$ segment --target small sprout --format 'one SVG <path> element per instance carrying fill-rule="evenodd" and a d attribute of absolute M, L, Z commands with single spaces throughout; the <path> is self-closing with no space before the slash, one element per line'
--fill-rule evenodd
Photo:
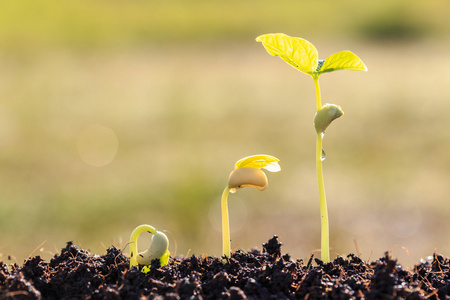
<path fill-rule="evenodd" d="M 355 54 L 350 51 L 345 50 L 332 54 L 324 60 L 319 60 L 318 52 L 314 45 L 305 39 L 289 36 L 281 33 L 259 35 L 256 39 L 257 42 L 261 42 L 266 50 L 270 55 L 279 57 L 288 64 L 299 71 L 311 76 L 314 82 L 316 97 L 316 115 L 314 119 L 314 123 L 317 134 L 316 139 L 316 165 L 318 184 L 321 221 L 322 232 L 321 233 L 321 257 L 323 262 L 329 262 L 329 232 L 327 207 L 323 176 L 322 163 L 325 157 L 322 146 L 323 142 L 323 134 L 333 120 L 342 116 L 343 112 L 339 106 L 329 104 L 322 106 L 319 82 L 319 76 L 326 73 L 340 70 L 367 71 L 367 68 L 361 59 Z"/>
<path fill-rule="evenodd" d="M 134 266 L 143 268 L 140 270 L 144 273 L 150 271 L 151 266 L 151 262 L 156 259 L 160 259 L 160 266 L 163 266 L 167 264 L 169 259 L 170 254 L 168 250 L 169 242 L 167 236 L 163 233 L 157 230 L 153 227 L 149 225 L 140 225 L 134 229 L 131 235 L 130 240 L 130 269 Z M 143 252 L 137 253 L 137 239 L 139 235 L 144 232 L 148 232 L 152 234 L 152 238 L 151 243 L 148 249 Z"/>
<path fill-rule="evenodd" d="M 279 159 L 275 157 L 267 155 L 255 155 L 253 156 L 246 157 L 238 161 L 235 165 L 235 169 L 230 173 L 228 184 L 223 192 L 221 201 L 222 219 L 223 251 L 223 256 L 230 257 L 231 253 L 231 247 L 229 223 L 227 199 L 230 192 L 234 193 L 237 189 L 245 187 L 254 187 L 261 191 L 265 190 L 268 184 L 267 176 L 265 174 L 261 169 L 265 169 L 271 172 L 279 172 L 281 169 L 278 163 Z"/>
<path fill-rule="evenodd" d="M 316 114 L 314 118 L 314 122 L 315 128 L 317 133 L 324 133 L 327 128 L 331 123 L 334 120 L 344 115 L 344 113 L 340 106 L 332 104 L 326 104 L 322 106 L 322 107 Z"/>

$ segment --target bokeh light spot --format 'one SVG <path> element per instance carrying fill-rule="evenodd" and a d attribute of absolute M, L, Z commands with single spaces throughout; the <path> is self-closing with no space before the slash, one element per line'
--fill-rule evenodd
<path fill-rule="evenodd" d="M 98 167 L 104 166 L 112 162 L 117 152 L 119 144 L 118 138 L 113 130 L 105 126 L 97 124 L 93 124 L 84 128 L 79 134 L 77 142 L 77 149 L 81 159 L 87 164 Z"/>

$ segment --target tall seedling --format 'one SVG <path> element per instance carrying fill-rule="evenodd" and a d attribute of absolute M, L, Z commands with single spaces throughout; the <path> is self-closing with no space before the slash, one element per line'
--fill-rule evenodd
<path fill-rule="evenodd" d="M 322 106 L 321 96 L 319 82 L 319 76 L 324 73 L 327 73 L 338 70 L 344 70 L 367 71 L 367 68 L 360 58 L 350 51 L 342 51 L 331 55 L 325 60 L 318 60 L 318 52 L 313 44 L 301 38 L 293 37 L 280 33 L 275 34 L 267 34 L 257 37 L 256 41 L 261 42 L 269 54 L 273 56 L 278 56 L 284 61 L 296 69 L 311 76 L 314 82 L 316 97 L 317 112 L 314 118 L 314 123 L 317 135 L 316 140 L 316 166 L 320 204 L 321 222 L 321 257 L 323 262 L 329 262 L 330 258 L 329 249 L 329 233 L 328 216 L 322 167 L 322 163 L 325 157 L 322 145 L 323 141 L 323 137 L 326 129 L 333 120 L 342 116 L 343 112 L 339 106 L 332 104 L 326 104 Z"/>

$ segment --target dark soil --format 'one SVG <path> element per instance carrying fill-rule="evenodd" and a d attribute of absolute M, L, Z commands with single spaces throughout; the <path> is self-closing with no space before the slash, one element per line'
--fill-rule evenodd
<path fill-rule="evenodd" d="M 263 251 L 255 250 L 248 252 L 236 251 L 224 265 L 221 258 L 192 256 L 185 258 L 179 257 L 171 258 L 168 265 L 160 268 L 155 261 L 150 272 L 145 275 L 135 268 L 129 270 L 129 259 L 114 247 L 109 248 L 104 256 L 94 255 L 70 243 L 47 264 L 38 256 L 29 259 L 21 266 L 14 264 L 9 266 L 0 261 L 0 299 L 176 299 L 450 299 L 450 263 L 448 258 L 435 254 L 432 261 L 419 263 L 413 270 L 405 270 L 388 254 L 374 262 L 365 262 L 353 254 L 343 257 L 337 257 L 333 262 L 325 263 L 313 256 L 306 262 L 301 260 L 293 261 L 288 254 L 281 254 L 281 244 L 275 236 L 263 245 Z"/>

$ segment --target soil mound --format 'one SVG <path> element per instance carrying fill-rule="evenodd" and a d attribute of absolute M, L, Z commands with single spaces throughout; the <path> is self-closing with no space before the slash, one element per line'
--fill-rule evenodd
<path fill-rule="evenodd" d="M 293 261 L 288 254 L 281 254 L 281 245 L 276 235 L 263 245 L 262 251 L 256 249 L 246 252 L 239 250 L 233 253 L 224 265 L 221 258 L 192 256 L 171 258 L 168 265 L 161 267 L 154 261 L 151 271 L 145 275 L 135 268 L 129 270 L 129 259 L 113 246 L 103 256 L 91 254 L 69 242 L 48 264 L 38 256 L 27 259 L 21 267 L 16 264 L 9 266 L 0 261 L 0 299 L 196 299 L 450 299 L 450 263 L 448 259 L 434 253 L 432 261 L 422 261 L 411 270 L 404 269 L 387 252 L 384 257 L 370 263 L 365 262 L 352 253 L 345 257 L 338 257 L 330 263 L 324 263 L 313 256 L 306 262 L 299 260 Z"/>

